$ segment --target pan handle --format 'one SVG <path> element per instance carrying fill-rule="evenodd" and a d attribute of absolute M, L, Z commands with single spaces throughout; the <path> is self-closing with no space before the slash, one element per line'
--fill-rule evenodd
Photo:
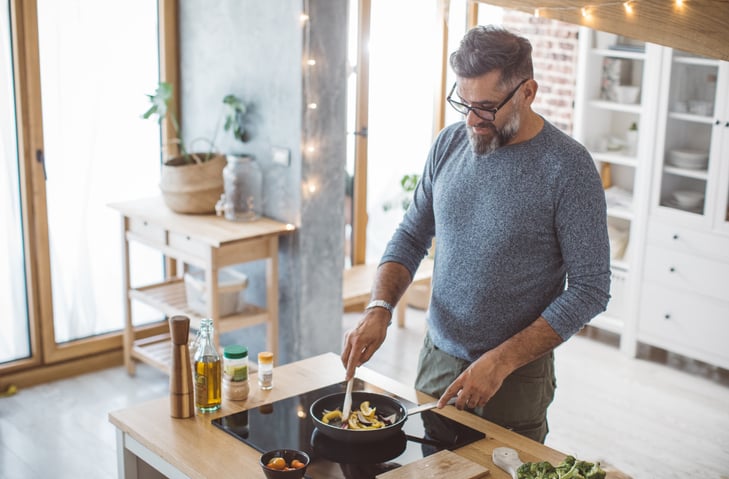
<path fill-rule="evenodd" d="M 432 402 L 426 403 L 413 408 L 408 410 L 407 413 L 408 416 L 420 413 L 424 411 L 430 410 L 436 407 L 439 401 L 434 401 Z M 456 401 L 457 397 L 452 397 L 447 403 L 447 405 L 454 405 Z"/>

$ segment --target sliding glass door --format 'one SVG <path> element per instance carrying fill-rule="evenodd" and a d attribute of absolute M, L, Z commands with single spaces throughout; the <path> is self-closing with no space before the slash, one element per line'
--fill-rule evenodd
<path fill-rule="evenodd" d="M 156 123 L 142 121 L 140 116 L 147 108 L 148 100 L 144 93 L 154 92 L 158 79 L 159 61 L 157 45 L 157 5 L 147 0 L 119 1 L 80 0 L 38 0 L 39 49 L 48 231 L 55 344 L 122 329 L 121 254 L 120 220 L 117 213 L 107 207 L 107 203 L 158 194 L 160 146 L 159 130 Z M 150 251 L 148 257 L 138 262 L 136 272 L 150 282 L 161 279 L 163 263 L 159 255 Z"/>
<path fill-rule="evenodd" d="M 7 4 L 0 11 L 0 232 L 0 282 L 0 318 L 10 318 L 2 321 L 2 334 L 0 334 L 0 363 L 30 357 L 30 326 L 26 293 L 25 258 L 23 243 L 23 222 L 20 197 L 20 174 L 18 158 L 17 129 L 15 109 L 15 99 L 13 76 L 13 61 L 10 22 L 10 10 Z"/>
<path fill-rule="evenodd" d="M 103 354 L 106 361 L 113 361 L 113 351 L 120 349 L 124 317 L 122 279 L 122 223 L 119 214 L 107 204 L 158 194 L 161 154 L 161 133 L 158 123 L 140 119 L 161 77 L 174 82 L 177 65 L 176 46 L 177 0 L 63 0 L 0 0 L 0 45 L 0 229 L 0 374 L 18 373 L 48 364 L 74 361 L 85 356 Z M 164 261 L 160 253 L 135 244 L 131 257 L 131 281 L 134 286 L 158 282 L 164 278 Z M 157 312 L 135 303 L 135 324 L 148 323 L 165 319 Z"/>

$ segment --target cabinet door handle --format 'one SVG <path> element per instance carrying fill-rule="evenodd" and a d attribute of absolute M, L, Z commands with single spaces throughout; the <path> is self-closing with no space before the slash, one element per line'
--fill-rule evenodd
<path fill-rule="evenodd" d="M 729 127 L 729 121 L 727 121 L 724 126 L 727 127 Z"/>
<path fill-rule="evenodd" d="M 721 124 L 721 120 L 717 119 L 715 122 L 715 126 L 716 124 L 717 126 Z"/>
<path fill-rule="evenodd" d="M 672 240 L 677 240 L 679 239 L 679 235 L 678 234 L 674 234 L 672 238 L 674 239 Z"/>
<path fill-rule="evenodd" d="M 664 316 L 665 321 L 666 320 L 670 320 L 671 319 L 671 315 L 668 313 L 667 312 Z"/>
<path fill-rule="evenodd" d="M 672 273 L 676 271 L 675 267 L 671 267 L 670 266 L 669 271 Z"/>

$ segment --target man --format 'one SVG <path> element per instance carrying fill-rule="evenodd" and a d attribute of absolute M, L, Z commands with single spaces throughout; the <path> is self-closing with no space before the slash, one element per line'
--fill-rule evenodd
<path fill-rule="evenodd" d="M 416 388 L 439 398 L 439 408 L 455 395 L 457 408 L 468 410 L 542 443 L 547 433 L 546 409 L 554 397 L 555 380 L 552 350 L 579 330 L 606 306 L 609 299 L 610 265 L 605 201 L 599 176 L 587 150 L 530 109 L 538 88 L 533 76 L 530 42 L 498 27 L 477 27 L 469 31 L 449 60 L 458 80 L 447 97 L 450 104 L 465 116 L 465 121 L 445 127 L 433 144 L 412 203 L 386 249 L 377 272 L 370 303 L 356 328 L 346 334 L 342 357 L 348 379 L 354 375 L 355 368 L 370 359 L 384 341 L 394 305 L 400 299 L 435 235 L 437 241 L 427 333 L 419 360 Z"/>

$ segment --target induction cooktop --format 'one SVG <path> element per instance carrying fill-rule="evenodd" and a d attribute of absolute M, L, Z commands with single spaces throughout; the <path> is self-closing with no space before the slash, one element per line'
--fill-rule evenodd
<path fill-rule="evenodd" d="M 486 437 L 484 433 L 459 423 L 432 410 L 410 416 L 405 422 L 401 432 L 385 440 L 364 444 L 348 444 L 333 440 L 317 431 L 309 414 L 310 405 L 316 400 L 326 395 L 345 392 L 347 382 L 341 382 L 253 409 L 214 419 L 213 424 L 260 452 L 283 448 L 298 449 L 307 452 L 311 458 L 306 477 L 316 479 L 320 477 L 350 479 L 370 479 L 389 470 L 411 463 L 444 449 L 454 450 Z M 408 408 L 413 408 L 415 404 L 359 379 L 355 379 L 353 390 L 374 392 L 390 396 L 400 401 Z"/>

